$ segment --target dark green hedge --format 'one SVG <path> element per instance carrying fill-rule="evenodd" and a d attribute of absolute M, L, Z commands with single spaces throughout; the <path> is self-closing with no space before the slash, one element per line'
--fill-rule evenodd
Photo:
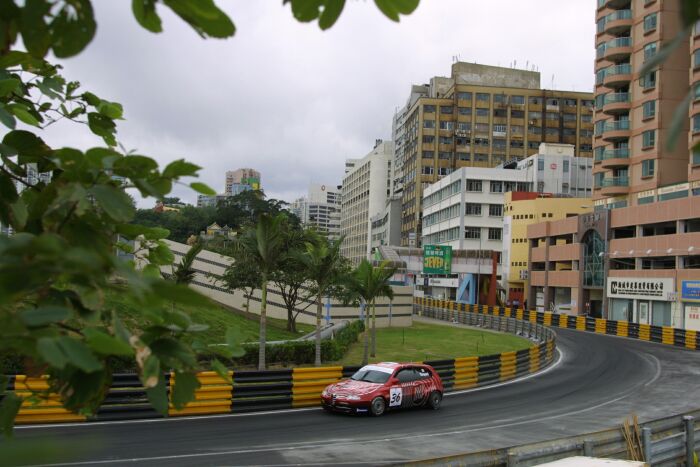
<path fill-rule="evenodd" d="M 305 341 L 291 341 L 280 344 L 267 344 L 266 349 L 266 360 L 268 365 L 280 365 L 287 366 L 294 365 L 313 364 L 315 359 L 315 339 Z M 336 333 L 333 339 L 326 339 L 322 341 L 321 352 L 323 362 L 341 360 L 351 344 L 357 342 L 359 336 L 364 330 L 364 323 L 358 320 L 350 323 L 344 328 Z M 203 368 L 208 368 L 210 360 L 215 357 L 231 368 L 238 368 L 244 366 L 256 366 L 258 362 L 258 354 L 259 346 L 255 344 L 244 344 L 245 355 L 234 359 L 226 359 L 214 354 L 204 354 L 199 356 Z M 14 354 L 0 353 L 0 373 L 9 374 L 26 374 L 23 358 Z M 132 358 L 110 358 L 109 363 L 114 373 L 136 372 L 135 362 Z"/>

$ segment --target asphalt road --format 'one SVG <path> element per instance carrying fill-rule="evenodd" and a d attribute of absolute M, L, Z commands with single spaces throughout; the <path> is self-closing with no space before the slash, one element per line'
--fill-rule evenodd
<path fill-rule="evenodd" d="M 537 375 L 501 386 L 448 395 L 439 411 L 419 410 L 390 413 L 378 418 L 328 414 L 319 409 L 305 409 L 280 413 L 233 415 L 44 427 L 21 427 L 15 432 L 18 440 L 34 443 L 43 438 L 80 447 L 85 451 L 76 453 L 67 448 L 63 459 L 54 459 L 50 465 L 311 465 L 372 465 L 427 458 L 514 445 L 595 431 L 616 426 L 633 413 L 643 421 L 686 411 L 700 407 L 700 353 L 632 340 L 557 329 L 560 358 L 552 367 Z"/>

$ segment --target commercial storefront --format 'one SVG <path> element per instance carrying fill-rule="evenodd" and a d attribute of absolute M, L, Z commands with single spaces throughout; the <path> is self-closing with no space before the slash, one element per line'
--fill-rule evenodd
<path fill-rule="evenodd" d="M 681 283 L 681 301 L 683 309 L 684 328 L 693 330 L 700 331 L 700 280 L 683 280 Z"/>
<path fill-rule="evenodd" d="M 609 306 L 609 318 L 615 320 L 621 320 L 653 325 L 683 327 L 679 314 L 674 312 L 674 304 L 677 298 L 674 278 L 636 277 L 609 277 L 607 281 L 607 295 Z"/>

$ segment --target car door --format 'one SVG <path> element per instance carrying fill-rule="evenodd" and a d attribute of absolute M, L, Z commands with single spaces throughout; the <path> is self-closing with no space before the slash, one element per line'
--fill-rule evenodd
<path fill-rule="evenodd" d="M 415 368 L 416 374 L 415 388 L 413 394 L 414 405 L 424 405 L 428 398 L 431 392 L 435 389 L 432 377 L 431 371 L 426 368 L 420 367 Z"/>
<path fill-rule="evenodd" d="M 400 408 L 411 407 L 413 404 L 413 397 L 415 386 L 415 370 L 411 367 L 405 367 L 398 370 L 395 376 L 398 381 L 390 387 L 389 402 L 389 408 Z"/>

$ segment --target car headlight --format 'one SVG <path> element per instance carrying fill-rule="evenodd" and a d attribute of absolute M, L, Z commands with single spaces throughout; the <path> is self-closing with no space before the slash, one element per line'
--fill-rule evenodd
<path fill-rule="evenodd" d="M 362 399 L 360 398 L 362 397 L 355 395 L 349 395 L 345 398 L 348 400 L 354 400 L 354 401 Z"/>
<path fill-rule="evenodd" d="M 328 397 L 329 395 L 329 393 L 327 389 L 324 389 L 321 394 L 322 397 Z"/>

